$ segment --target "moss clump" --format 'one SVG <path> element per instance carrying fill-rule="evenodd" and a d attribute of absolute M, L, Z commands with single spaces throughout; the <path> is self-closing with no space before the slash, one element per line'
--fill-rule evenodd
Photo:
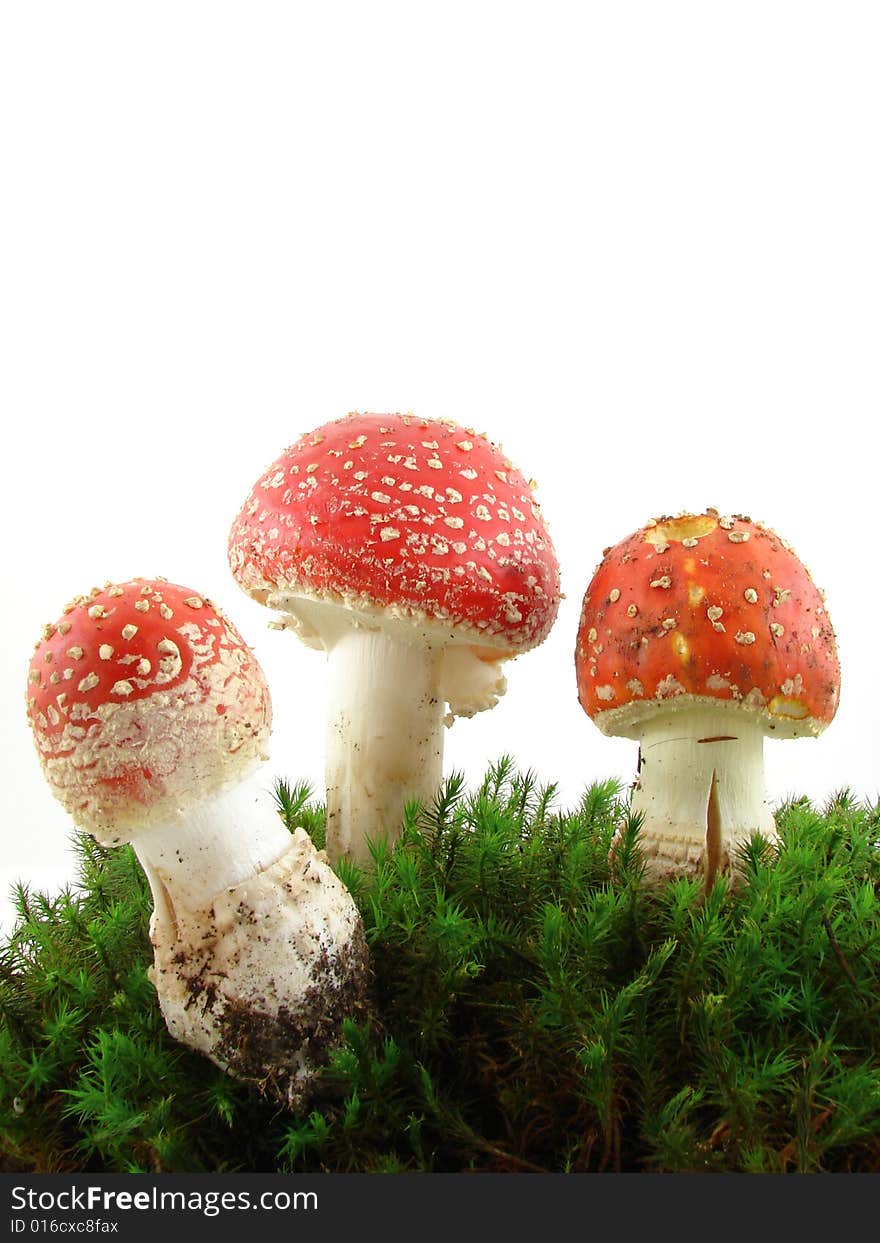
<path fill-rule="evenodd" d="M 7 1169 L 50 1171 L 447 1171 L 473 1168 L 498 1171 L 826 1171 L 880 1169 L 880 1029 L 876 981 L 880 976 L 880 811 L 841 793 L 820 810 L 799 799 L 779 808 L 780 852 L 757 839 L 742 854 L 735 883 L 719 881 L 707 896 L 686 879 L 653 892 L 642 884 L 636 824 L 614 782 L 594 784 L 570 813 L 556 809 L 553 790 L 501 760 L 471 794 L 453 776 L 431 808 L 408 808 L 403 839 L 392 852 L 377 849 L 375 874 L 343 869 L 364 918 L 374 964 L 378 1016 L 371 1029 L 350 1024 L 307 1117 L 279 1112 L 167 1036 L 148 977 L 150 894 L 129 848 L 109 852 L 82 838 L 80 887 L 52 899 L 21 890 L 17 925 L 0 955 L 0 1147 Z M 301 825 L 321 844 L 322 814 L 303 788 L 279 786 L 279 811 L 290 828 Z M 607 847 L 620 820 L 628 826 L 612 868 Z"/>

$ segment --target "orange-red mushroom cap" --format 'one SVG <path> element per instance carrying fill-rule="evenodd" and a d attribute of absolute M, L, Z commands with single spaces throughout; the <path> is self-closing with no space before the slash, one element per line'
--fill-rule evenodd
<path fill-rule="evenodd" d="M 271 726 L 271 703 L 265 678 L 254 656 L 234 626 L 216 606 L 191 589 L 160 580 L 136 579 L 98 589 L 71 602 L 56 623 L 46 626 L 29 664 L 27 710 L 41 764 L 53 792 L 78 824 L 109 846 L 129 839 L 148 824 L 159 822 L 241 776 L 262 757 Z"/>
<path fill-rule="evenodd" d="M 696 701 L 745 709 L 763 722 L 765 731 L 777 737 L 816 735 L 831 722 L 838 705 L 840 674 L 835 637 L 822 595 L 789 545 L 770 529 L 741 516 L 722 516 L 712 509 L 704 513 L 657 520 L 606 551 L 585 595 L 579 626 L 575 659 L 579 701 L 603 733 L 636 737 L 652 713 Z"/>
<path fill-rule="evenodd" d="M 421 621 L 459 641 L 517 652 L 542 642 L 554 622 L 559 602 L 559 570 L 550 537 L 528 481 L 487 439 L 450 421 L 426 420 L 410 414 L 353 414 L 318 428 L 291 445 L 260 478 L 233 524 L 228 545 L 232 574 L 247 593 L 262 601 L 278 592 L 346 605 L 365 614 L 386 610 Z"/>

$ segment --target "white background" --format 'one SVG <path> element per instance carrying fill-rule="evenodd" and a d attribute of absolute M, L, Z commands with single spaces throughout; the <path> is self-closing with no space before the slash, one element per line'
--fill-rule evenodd
<path fill-rule="evenodd" d="M 163 575 L 217 599 L 253 644 L 275 692 L 274 772 L 322 782 L 323 658 L 266 627 L 268 614 L 239 593 L 225 565 L 227 527 L 256 476 L 298 434 L 352 409 L 407 410 L 477 425 L 535 479 L 562 566 L 566 600 L 547 644 L 509 666 L 509 694 L 496 709 L 449 732 L 446 765 L 478 778 L 489 761 L 509 751 L 574 802 L 592 777 L 633 774 L 635 744 L 602 738 L 577 705 L 572 658 L 580 599 L 603 550 L 656 514 L 712 505 L 766 521 L 791 541 L 827 594 L 845 675 L 839 716 L 822 740 L 766 745 L 770 798 L 802 791 L 820 800 L 844 784 L 872 802 L 880 794 L 875 713 L 880 698 L 876 429 L 880 303 L 880 11 L 874 3 L 516 3 L 512 2 L 112 3 L 5 5 L 0 32 L 0 334 L 3 435 L 2 734 L 4 814 L 0 879 L 3 897 L 16 877 L 52 889 L 70 874 L 69 821 L 43 784 L 24 714 L 25 669 L 41 628 L 70 597 L 110 578 Z"/>

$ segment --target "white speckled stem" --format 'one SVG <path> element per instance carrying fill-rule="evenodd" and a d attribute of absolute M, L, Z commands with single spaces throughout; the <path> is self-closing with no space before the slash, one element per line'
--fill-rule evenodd
<path fill-rule="evenodd" d="M 181 813 L 177 819 L 144 831 L 131 842 L 150 883 L 158 915 L 169 898 L 173 906 L 194 910 L 207 904 L 220 893 L 261 872 L 281 856 L 290 845 L 290 835 L 278 817 L 265 770 L 261 768 L 235 787 L 226 790 Z"/>
<path fill-rule="evenodd" d="M 374 630 L 352 629 L 342 634 L 329 650 L 329 697 L 326 771 L 327 803 L 326 849 L 332 862 L 344 856 L 366 866 L 371 860 L 367 840 L 384 835 L 391 842 L 399 836 L 405 803 L 417 799 L 431 801 L 442 781 L 444 703 L 437 686 L 442 652 L 439 648 L 412 645 Z"/>
<path fill-rule="evenodd" d="M 709 881 L 732 862 L 736 845 L 757 832 L 775 840 L 775 823 L 766 799 L 763 757 L 763 734 L 760 723 L 745 715 L 700 706 L 659 714 L 646 723 L 640 738 L 640 769 L 631 809 L 644 815 L 641 840 L 649 874 L 664 876 L 679 873 L 703 873 Z"/>

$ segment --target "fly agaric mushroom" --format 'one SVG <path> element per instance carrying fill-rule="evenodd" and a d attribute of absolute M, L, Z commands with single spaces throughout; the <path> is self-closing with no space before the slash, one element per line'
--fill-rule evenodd
<path fill-rule="evenodd" d="M 442 780 L 443 724 L 493 706 L 506 688 L 500 662 L 542 642 L 554 622 L 559 602 L 559 573 L 554 551 L 530 484 L 490 441 L 451 422 L 420 419 L 411 414 L 351 414 L 298 439 L 259 479 L 232 526 L 228 554 L 235 579 L 250 596 L 278 611 L 303 642 L 328 654 L 330 691 L 327 752 L 327 848 L 332 860 L 345 855 L 361 863 L 369 860 L 368 839 L 384 832 L 391 841 L 397 836 L 406 801 L 432 799 Z"/>
<path fill-rule="evenodd" d="M 763 738 L 815 737 L 832 721 L 839 698 L 839 669 L 834 633 L 820 592 L 788 544 L 770 530 L 741 516 L 722 516 L 712 510 L 654 521 L 605 552 L 584 597 L 576 648 L 576 670 L 580 703 L 602 732 L 639 740 L 641 754 L 631 810 L 643 814 L 641 838 L 649 876 L 703 872 L 708 886 L 720 870 L 729 869 L 735 844 L 757 833 L 773 841 L 777 830 L 764 793 Z"/>
<path fill-rule="evenodd" d="M 361 922 L 351 897 L 301 829 L 290 836 L 257 781 L 272 721 L 269 691 L 259 664 L 230 621 L 202 595 L 163 580 L 132 579 L 74 600 L 55 624 L 47 626 L 30 662 L 27 711 L 49 787 L 79 826 L 107 847 L 130 842 L 147 876 L 155 904 L 149 929 L 154 950 L 153 977 L 166 1024 L 174 1037 L 292 1107 L 302 1103 L 326 1044 L 339 1041 L 342 1018 L 364 1008 L 368 960 Z"/>

